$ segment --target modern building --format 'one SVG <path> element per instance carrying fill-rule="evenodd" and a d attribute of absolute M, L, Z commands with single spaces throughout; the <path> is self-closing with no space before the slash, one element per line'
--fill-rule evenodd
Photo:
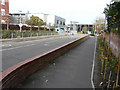
<path fill-rule="evenodd" d="M 45 22 L 46 22 L 47 25 L 45 26 L 49 27 L 49 25 L 54 26 L 54 24 L 56 28 L 60 28 L 65 27 L 65 22 L 67 21 L 63 18 L 55 15 L 46 14 L 40 13 L 29 13 L 28 16 L 29 19 L 32 15 L 37 16 L 40 18 Z"/>
<path fill-rule="evenodd" d="M 1 21 L 0 19 L 0 24 L 7 24 L 5 23 L 9 22 L 9 0 L 0 0 L 0 15 Z"/>
<path fill-rule="evenodd" d="M 18 12 L 20 13 L 12 13 L 8 14 L 10 15 L 10 24 L 12 24 L 16 25 L 20 24 L 21 21 L 22 24 L 26 24 L 25 23 L 27 19 L 28 18 L 26 13 Z"/>
<path fill-rule="evenodd" d="M 70 25 L 71 31 L 83 32 L 85 28 L 87 32 L 88 32 L 88 31 L 92 33 L 93 31 L 93 24 L 85 24 L 75 23 L 71 23 Z"/>
<path fill-rule="evenodd" d="M 28 18 L 29 20 L 32 15 L 37 16 L 43 20 L 45 23 L 46 21 L 46 25 L 49 29 L 49 25 L 51 25 L 51 27 L 55 26 L 57 28 L 61 27 L 59 28 L 65 27 L 65 22 L 66 20 L 64 18 L 54 15 L 39 13 L 28 13 L 30 12 L 24 13 L 21 12 L 17 13 L 12 13 L 8 14 L 10 15 L 10 24 L 15 24 L 16 25 L 20 24 L 20 20 L 22 23 L 22 24 L 26 24 L 25 23 Z"/>
<path fill-rule="evenodd" d="M 78 32 L 84 31 L 83 30 L 86 26 L 87 30 L 88 31 L 94 32 L 93 31 L 93 24 L 78 24 Z"/>

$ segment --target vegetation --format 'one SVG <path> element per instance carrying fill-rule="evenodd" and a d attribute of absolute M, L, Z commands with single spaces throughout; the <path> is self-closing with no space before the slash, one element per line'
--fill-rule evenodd
<path fill-rule="evenodd" d="M 116 34 L 117 36 L 118 34 L 120 38 L 120 1 L 113 1 L 115 0 L 111 1 L 114 2 L 112 4 L 108 5 L 107 6 L 104 10 L 104 13 L 106 17 L 107 23 L 107 28 L 106 32 L 108 33 L 112 32 Z M 118 64 L 114 66 L 110 65 L 113 67 L 117 67 L 116 71 L 117 69 L 117 72 L 116 85 L 113 86 L 118 87 L 119 77 L 120 79 L 119 74 L 120 76 L 120 53 L 119 55 L 119 60 L 117 62 Z M 110 63 L 112 64 L 116 64 L 114 62 L 117 60 L 113 59 L 112 59 Z M 108 46 L 110 46 L 110 41 L 109 39 Z M 109 68 L 111 68 L 110 66 Z M 109 56 L 109 53 L 108 54 Z"/>
<path fill-rule="evenodd" d="M 86 33 L 88 29 L 87 25 L 86 27 L 85 25 L 82 30 L 85 34 Z"/>
<path fill-rule="evenodd" d="M 115 57 L 111 50 L 109 45 L 106 41 L 105 38 L 104 38 L 101 36 L 99 36 L 98 39 L 98 45 L 100 53 L 100 56 L 99 56 L 101 63 L 101 75 L 103 78 L 104 85 L 108 88 L 113 88 L 118 87 L 118 78 L 119 76 L 118 71 L 120 67 L 118 67 L 118 65 L 119 59 Z"/>
<path fill-rule="evenodd" d="M 45 22 L 37 16 L 33 16 L 33 15 L 29 18 L 31 19 L 26 20 L 26 24 L 30 25 L 31 26 L 30 30 L 32 31 L 32 27 L 37 26 L 38 26 L 38 31 L 40 27 L 40 26 L 45 25 L 46 25 L 46 22 Z"/>
<path fill-rule="evenodd" d="M 57 34 L 57 32 L 53 31 L 27 31 L 25 30 L 21 32 L 18 30 L 1 30 L 2 35 L 2 39 L 9 38 L 17 38 L 18 36 L 25 37 L 38 36 L 40 36 L 53 33 L 53 34 Z"/>
<path fill-rule="evenodd" d="M 106 27 L 105 26 L 105 19 L 101 18 L 98 19 L 94 22 L 94 26 L 93 27 L 95 31 L 96 29 L 95 33 L 96 31 L 99 35 L 101 32 L 101 31 L 105 31 Z"/>
<path fill-rule="evenodd" d="M 104 15 L 105 13 L 106 17 L 108 24 L 107 23 L 108 27 L 107 32 L 112 32 L 110 31 L 115 32 L 120 34 L 120 2 L 115 2 L 109 5 L 107 5 L 107 6 L 104 10 Z"/>
<path fill-rule="evenodd" d="M 77 33 L 80 34 L 84 34 L 86 33 L 80 32 Z"/>

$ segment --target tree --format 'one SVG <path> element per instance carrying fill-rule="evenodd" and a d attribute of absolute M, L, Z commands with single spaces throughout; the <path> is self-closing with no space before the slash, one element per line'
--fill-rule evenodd
<path fill-rule="evenodd" d="M 46 21 L 45 23 L 42 19 L 39 18 L 37 25 L 38 23 L 38 32 L 40 30 L 40 26 L 45 25 L 46 25 Z"/>
<path fill-rule="evenodd" d="M 46 30 L 45 25 L 46 27 L 46 22 L 43 22 L 44 28 L 44 30 Z"/>
<path fill-rule="evenodd" d="M 96 29 L 98 34 L 99 32 L 100 34 L 101 30 L 105 30 L 105 19 L 104 18 L 100 18 L 96 20 L 94 24 L 95 31 Z"/>
<path fill-rule="evenodd" d="M 51 23 L 49 23 L 49 32 L 51 29 Z"/>
<path fill-rule="evenodd" d="M 84 26 L 82 30 L 85 34 L 88 28 L 87 27 L 87 26 Z"/>
<path fill-rule="evenodd" d="M 119 12 L 120 8 L 120 2 L 115 2 L 113 3 L 109 5 L 108 4 L 106 8 L 105 8 L 103 13 L 104 13 L 106 17 L 108 24 L 107 22 L 108 30 L 107 28 L 108 32 L 112 32 L 110 31 L 115 32 L 116 32 L 120 34 L 120 10 Z"/>
<path fill-rule="evenodd" d="M 26 20 L 26 24 L 30 25 L 31 27 L 30 29 L 31 31 L 34 26 L 38 26 L 38 31 L 40 27 L 40 26 L 45 24 L 45 22 L 37 16 L 33 16 L 33 15 L 29 18 L 31 19 Z"/>

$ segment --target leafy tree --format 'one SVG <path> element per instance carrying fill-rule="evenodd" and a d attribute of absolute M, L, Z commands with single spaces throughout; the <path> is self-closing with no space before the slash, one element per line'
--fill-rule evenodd
<path fill-rule="evenodd" d="M 49 32 L 51 29 L 51 23 L 49 23 Z"/>
<path fill-rule="evenodd" d="M 87 27 L 87 26 L 84 26 L 82 30 L 85 34 L 88 28 Z"/>
<path fill-rule="evenodd" d="M 31 19 L 26 20 L 26 24 L 30 25 L 32 27 L 30 29 L 31 31 L 34 26 L 38 26 L 38 31 L 40 27 L 41 26 L 45 24 L 45 22 L 37 16 L 33 16 L 33 15 L 29 18 Z"/>
<path fill-rule="evenodd" d="M 44 25 L 45 27 L 46 23 L 47 22 L 45 22 L 41 19 L 39 17 L 38 21 L 37 25 L 38 23 L 38 30 L 40 30 L 40 26 Z"/>
<path fill-rule="evenodd" d="M 105 30 L 105 19 L 101 18 L 99 18 L 99 19 L 95 21 L 94 26 L 95 30 L 97 27 L 97 33 L 100 33 L 102 31 L 100 30 Z"/>
<path fill-rule="evenodd" d="M 107 16 L 106 17 L 108 24 L 107 22 L 108 26 L 108 32 L 113 31 L 111 32 L 116 32 L 120 33 L 120 2 L 115 2 L 112 4 L 106 6 L 108 7 L 105 8 L 103 13 Z"/>

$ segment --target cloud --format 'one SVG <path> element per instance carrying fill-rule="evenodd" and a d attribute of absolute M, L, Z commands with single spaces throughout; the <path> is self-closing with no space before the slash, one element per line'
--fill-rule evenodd
<path fill-rule="evenodd" d="M 83 22 L 83 21 L 86 22 L 92 22 L 92 19 L 98 17 L 96 16 L 102 15 L 102 13 L 104 9 L 105 6 L 106 8 L 106 3 L 108 3 L 112 0 L 10 0 L 10 12 L 19 12 L 17 11 L 22 10 L 24 12 L 28 11 L 36 13 L 42 13 L 55 14 L 62 17 L 66 18 L 67 21 L 73 20 L 77 20 Z"/>

